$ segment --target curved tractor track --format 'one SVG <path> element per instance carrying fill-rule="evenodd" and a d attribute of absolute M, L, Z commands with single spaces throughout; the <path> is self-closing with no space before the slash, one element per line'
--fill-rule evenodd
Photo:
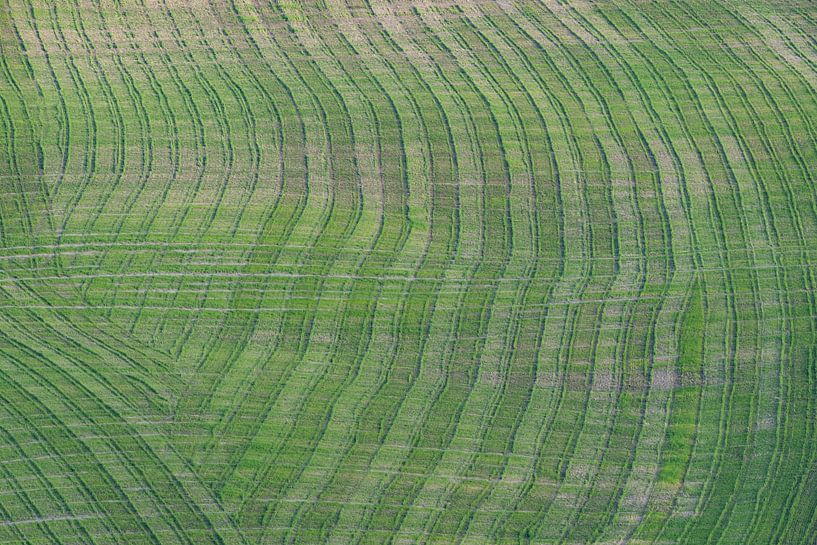
<path fill-rule="evenodd" d="M 817 5 L 807 1 L 471 0 L 279 0 L 0 0 L 0 544 L 10 544 L 693 544 L 815 544 L 817 533 Z"/>

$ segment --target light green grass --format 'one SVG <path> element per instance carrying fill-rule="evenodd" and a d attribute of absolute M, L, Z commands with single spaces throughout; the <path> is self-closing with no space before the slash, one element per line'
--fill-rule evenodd
<path fill-rule="evenodd" d="M 817 265 L 817 12 L 810 2 L 465 1 L 391 2 L 360 0 L 281 2 L 141 0 L 2 0 L 0 18 L 0 544 L 318 544 L 587 544 L 592 543 L 811 544 L 817 541 L 817 307 L 814 272 Z"/>

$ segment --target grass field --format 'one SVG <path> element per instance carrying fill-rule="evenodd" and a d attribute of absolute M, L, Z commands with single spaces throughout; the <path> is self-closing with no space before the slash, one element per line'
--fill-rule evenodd
<path fill-rule="evenodd" d="M 817 4 L 808 1 L 450 0 L 1 0 L 0 10 L 0 544 L 498 544 L 816 544 L 817 531 Z"/>

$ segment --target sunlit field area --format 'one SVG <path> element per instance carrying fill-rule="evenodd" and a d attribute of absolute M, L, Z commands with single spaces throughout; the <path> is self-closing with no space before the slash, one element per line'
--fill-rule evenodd
<path fill-rule="evenodd" d="M 1 0 L 0 5 L 0 545 L 359 545 L 816 544 L 817 533 L 817 2 L 778 0 Z"/>

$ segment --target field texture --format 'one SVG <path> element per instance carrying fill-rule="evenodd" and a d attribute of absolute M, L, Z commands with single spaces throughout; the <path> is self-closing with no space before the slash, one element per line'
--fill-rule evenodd
<path fill-rule="evenodd" d="M 805 1 L 363 0 L 265 1 L 235 0 L 1 0 L 0 25 L 0 544 L 338 544 L 816 544 L 817 540 L 817 4 Z"/>

